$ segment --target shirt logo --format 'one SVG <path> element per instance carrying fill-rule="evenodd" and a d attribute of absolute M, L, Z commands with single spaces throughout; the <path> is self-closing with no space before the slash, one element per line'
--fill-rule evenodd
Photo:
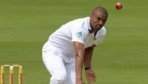
<path fill-rule="evenodd" d="M 78 38 L 82 38 L 82 32 L 77 32 L 76 34 Z"/>

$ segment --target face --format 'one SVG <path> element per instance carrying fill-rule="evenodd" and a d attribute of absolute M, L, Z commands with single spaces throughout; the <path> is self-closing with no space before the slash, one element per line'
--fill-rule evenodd
<path fill-rule="evenodd" d="M 101 29 L 105 24 L 107 20 L 107 15 L 100 11 L 99 11 L 94 14 L 90 16 L 90 25 L 92 29 L 93 32 L 95 32 Z"/>

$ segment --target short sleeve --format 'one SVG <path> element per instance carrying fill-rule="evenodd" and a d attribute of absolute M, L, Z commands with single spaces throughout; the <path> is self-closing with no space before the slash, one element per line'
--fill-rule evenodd
<path fill-rule="evenodd" d="M 72 41 L 80 42 L 80 43 L 84 44 L 85 38 L 86 40 L 87 34 L 85 33 L 85 29 L 84 31 L 81 27 L 77 27 L 75 28 L 74 28 L 71 30 L 72 34 Z"/>

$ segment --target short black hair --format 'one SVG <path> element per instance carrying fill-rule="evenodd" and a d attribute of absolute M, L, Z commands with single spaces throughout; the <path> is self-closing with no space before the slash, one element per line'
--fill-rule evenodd
<path fill-rule="evenodd" d="M 94 8 L 91 14 L 93 15 L 98 11 L 100 11 L 104 13 L 104 15 L 105 13 L 108 18 L 108 13 L 106 9 L 107 8 L 101 7 L 97 7 L 95 8 Z"/>

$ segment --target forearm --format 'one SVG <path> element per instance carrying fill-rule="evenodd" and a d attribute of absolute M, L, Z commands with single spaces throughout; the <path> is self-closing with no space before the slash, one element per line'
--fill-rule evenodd
<path fill-rule="evenodd" d="M 84 63 L 85 69 L 87 67 L 91 68 L 91 64 L 93 52 L 94 47 L 90 47 L 85 49 L 84 59 Z"/>
<path fill-rule="evenodd" d="M 74 42 L 75 49 L 76 53 L 76 66 L 75 64 L 76 68 L 76 80 L 82 80 L 82 69 L 84 61 L 84 54 L 85 50 L 84 49 L 84 45 L 80 43 Z"/>
<path fill-rule="evenodd" d="M 96 78 L 95 74 L 92 69 L 91 64 L 93 53 L 94 46 L 92 46 L 90 47 L 85 49 L 84 60 L 85 72 L 88 84 L 95 84 L 93 83 L 96 79 Z"/>
<path fill-rule="evenodd" d="M 76 79 L 81 80 L 82 80 L 82 73 L 83 61 L 84 60 L 82 56 L 81 55 L 77 55 L 76 58 Z"/>

